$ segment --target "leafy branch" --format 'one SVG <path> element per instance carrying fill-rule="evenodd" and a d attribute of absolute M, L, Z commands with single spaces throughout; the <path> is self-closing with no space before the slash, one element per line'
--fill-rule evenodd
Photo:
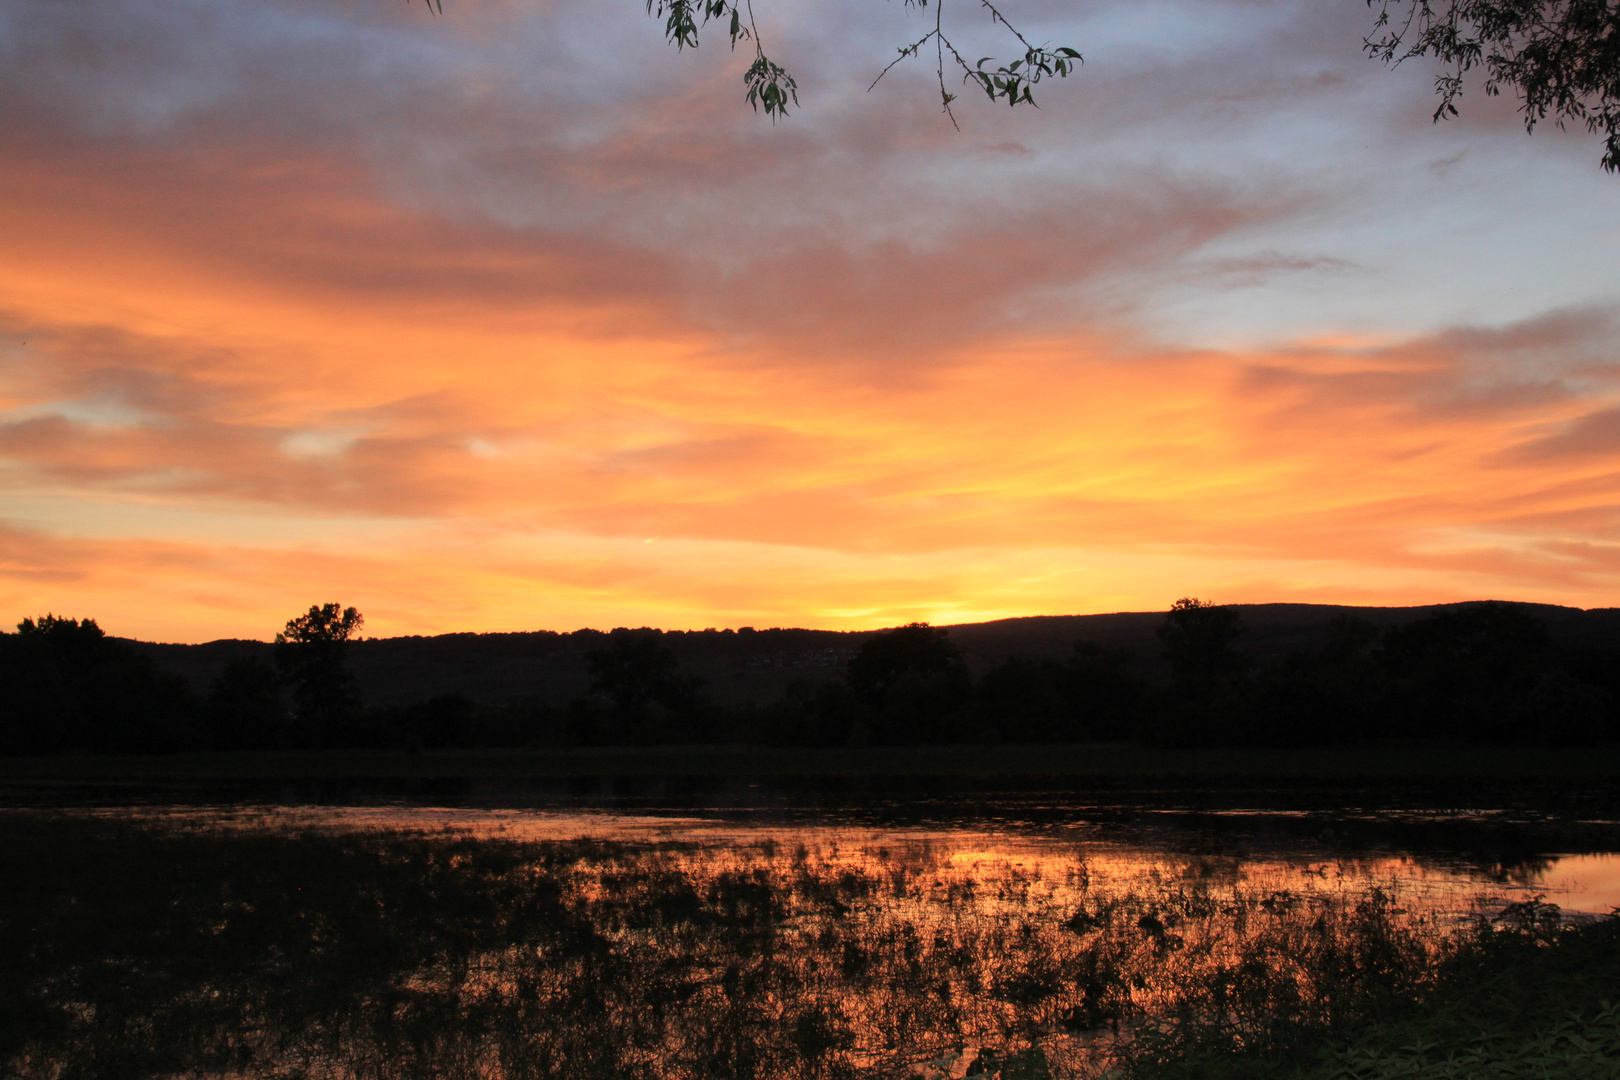
<path fill-rule="evenodd" d="M 735 49 L 739 41 L 753 41 L 755 48 L 755 59 L 744 75 L 746 90 L 745 99 L 757 112 L 761 107 L 773 122 L 788 115 L 788 105 L 798 106 L 795 80 L 786 70 L 769 59 L 765 54 L 750 0 L 743 0 L 742 7 L 734 0 L 647 0 L 648 15 L 665 19 L 666 40 L 680 49 L 698 47 L 699 27 L 714 22 L 726 24 L 731 47 Z"/>
<path fill-rule="evenodd" d="M 957 127 L 951 104 L 957 97 L 946 88 L 945 72 L 952 65 L 962 70 L 964 83 L 971 83 L 983 90 L 992 101 L 1005 101 L 1009 106 L 1034 105 L 1033 87 L 1044 78 L 1069 76 L 1082 61 L 1080 52 L 1065 46 L 1033 45 L 990 0 L 979 0 L 993 24 L 1000 24 L 1025 50 L 1022 58 L 989 69 L 990 56 L 970 65 L 946 33 L 943 11 L 945 0 L 933 0 L 934 27 L 919 39 L 899 49 L 900 55 L 879 73 L 869 90 L 902 60 L 917 57 L 930 40 L 935 44 L 936 70 L 943 111 Z M 666 40 L 680 49 L 697 48 L 700 28 L 714 21 L 727 25 L 732 49 L 745 39 L 754 42 L 756 58 L 744 76 L 746 100 L 756 111 L 762 108 L 773 121 L 788 115 L 788 106 L 798 107 L 795 80 L 786 70 L 769 59 L 764 52 L 750 0 L 703 0 L 647 0 L 648 15 L 665 20 Z M 927 8 L 930 0 L 905 0 L 907 7 Z M 425 0 L 431 6 L 443 0 Z"/>
<path fill-rule="evenodd" d="M 1367 0 L 1378 12 L 1373 32 L 1364 40 L 1368 54 L 1393 66 L 1416 57 L 1433 57 L 1448 66 L 1434 82 L 1440 100 L 1432 119 L 1456 116 L 1466 74 L 1483 67 L 1485 94 L 1495 96 L 1508 86 L 1518 91 L 1527 131 L 1550 116 L 1560 129 L 1571 119 L 1606 137 L 1602 168 L 1620 172 L 1620 4 L 1612 0 Z"/>
<path fill-rule="evenodd" d="M 899 49 L 899 56 L 881 71 L 868 89 L 872 90 L 891 69 L 904 60 L 917 57 L 930 39 L 935 43 L 937 76 L 943 110 L 957 127 L 951 104 L 957 98 L 945 87 L 946 53 L 963 73 L 963 81 L 976 84 L 992 101 L 1005 100 L 1010 107 L 1025 103 L 1034 106 L 1033 87 L 1044 78 L 1068 76 L 1082 61 L 1081 53 L 1069 47 L 1034 46 L 989 0 L 980 0 L 981 6 L 988 11 L 992 24 L 1001 24 L 1025 49 L 1025 57 L 989 70 L 984 67 L 994 58 L 984 57 L 975 65 L 969 64 L 946 34 L 943 16 L 944 0 L 934 0 L 935 23 L 933 29 L 916 41 Z M 926 8 L 930 0 L 906 0 L 907 6 Z"/>

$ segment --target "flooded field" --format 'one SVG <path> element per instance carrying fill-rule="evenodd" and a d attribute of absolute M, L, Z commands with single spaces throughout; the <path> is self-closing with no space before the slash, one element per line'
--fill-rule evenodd
<path fill-rule="evenodd" d="M 1142 1027 L 1194 1010 L 1216 1010 L 1233 1032 L 1269 1030 L 1283 1008 L 1302 1023 L 1331 1019 L 1419 981 L 1459 936 L 1493 920 L 1594 918 L 1620 906 L 1620 828 L 1607 818 L 1484 807 L 1339 810 L 1192 806 L 1029 792 L 887 809 L 843 800 L 728 799 L 723 807 L 655 797 L 598 805 L 543 805 L 546 799 L 376 800 L 360 805 L 289 800 L 16 806 L 4 811 L 6 872 L 21 888 L 0 923 L 23 961 L 0 1051 L 16 1076 L 870 1077 L 1094 1077 L 1117 1069 Z"/>
<path fill-rule="evenodd" d="M 1145 882 L 1188 878 L 1307 896 L 1380 888 L 1420 906 L 1434 918 L 1455 920 L 1536 895 L 1572 914 L 1605 914 L 1620 907 L 1620 852 L 1487 853 L 1400 847 L 1398 840 L 1369 848 L 1335 841 L 1351 823 L 1460 831 L 1472 826 L 1512 835 L 1534 828 L 1483 811 L 1367 814 L 1227 810 L 1215 815 L 1132 806 L 1135 831 L 1083 819 L 1059 824 L 1012 821 L 995 828 L 951 822 L 884 826 L 824 820 L 785 824 L 762 815 L 719 815 L 416 806 L 229 806 L 104 808 L 82 811 L 92 816 L 191 827 L 425 834 L 532 843 L 585 840 L 705 854 L 810 852 L 827 865 L 869 866 L 905 852 L 928 863 L 939 882 L 994 882 L 1003 875 L 1029 874 L 1043 880 L 1064 878 L 1092 896 L 1138 888 Z M 1620 822 L 1581 821 L 1588 843 L 1612 828 L 1620 841 Z M 1281 824 L 1321 827 L 1318 837 L 1292 836 L 1275 829 Z M 1079 894 L 1052 893 L 1052 903 L 1071 903 Z"/>

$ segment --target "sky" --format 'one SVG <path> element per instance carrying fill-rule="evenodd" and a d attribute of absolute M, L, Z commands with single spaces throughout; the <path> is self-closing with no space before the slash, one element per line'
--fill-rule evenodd
<path fill-rule="evenodd" d="M 933 17 L 895 0 L 756 0 L 766 51 L 798 77 L 799 107 L 775 125 L 742 100 L 749 55 L 709 32 L 698 50 L 674 51 L 640 0 L 445 0 L 442 15 L 403 0 L 10 0 L 0 7 L 0 623 L 50 611 L 145 640 L 265 639 L 311 603 L 355 604 L 371 635 L 628 626 L 854 628 L 1167 607 L 1188 594 L 1220 602 L 1411 604 L 1490 598 L 1595 607 L 1620 605 L 1620 181 L 1600 170 L 1597 137 L 1544 125 L 1527 137 L 1512 102 L 1468 88 L 1459 119 L 1432 124 L 1434 69 L 1416 61 L 1393 70 L 1363 54 L 1372 16 L 1362 0 L 1008 0 L 1005 11 L 1027 38 L 1078 47 L 1084 66 L 1016 111 L 962 89 L 951 125 L 926 56 L 871 80 Z M 942 11 L 962 53 L 1009 57 L 1008 38 L 963 0 Z"/>

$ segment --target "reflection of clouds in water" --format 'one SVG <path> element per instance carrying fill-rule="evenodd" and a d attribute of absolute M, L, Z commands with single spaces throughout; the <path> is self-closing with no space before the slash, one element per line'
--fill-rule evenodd
<path fill-rule="evenodd" d="M 1452 922 L 1539 894 L 1571 914 L 1605 914 L 1620 907 L 1620 852 L 1551 857 L 1524 873 L 1504 876 L 1500 869 L 1376 852 L 1325 858 L 1311 851 L 1261 857 L 1177 853 L 1171 845 L 1129 844 L 1101 837 L 1085 824 L 1046 833 L 962 828 L 868 827 L 839 824 L 745 824 L 717 817 L 667 816 L 579 810 L 485 809 L 391 806 L 371 807 L 230 807 L 148 810 L 160 817 L 242 826 L 451 832 L 521 841 L 592 840 L 637 843 L 679 842 L 707 848 L 808 849 L 824 861 L 856 864 L 923 861 L 930 864 L 944 895 L 957 895 L 965 883 L 1005 886 L 1009 880 L 1043 882 L 1046 905 L 1076 904 L 1082 895 L 1113 895 L 1172 886 L 1238 888 L 1247 893 L 1283 893 L 1326 901 L 1378 886 L 1399 894 L 1403 902 Z"/>
<path fill-rule="evenodd" d="M 607 813 L 439 808 L 247 806 L 122 810 L 35 816 L 32 823 L 74 839 L 146 850 L 134 864 L 174 863 L 177 851 L 207 867 L 190 896 L 195 925 L 229 925 L 260 902 L 238 903 L 237 888 L 284 898 L 318 880 L 328 887 L 296 898 L 278 934 L 317 928 L 323 950 L 350 925 L 319 907 L 346 911 L 356 897 L 371 897 L 399 939 L 477 931 L 460 954 L 406 962 L 390 983 L 433 998 L 437 1017 L 472 1016 L 492 1001 L 528 1060 L 551 1060 L 572 1046 L 623 1047 L 613 1075 L 703 1078 L 742 1047 L 768 1054 L 747 1074 L 779 1078 L 878 1073 L 959 1079 L 974 1061 L 1025 1056 L 1055 1077 L 1100 1077 L 1141 1021 L 1207 1005 L 1204 988 L 1239 984 L 1316 1010 L 1339 1007 L 1324 973 L 1366 969 L 1369 947 L 1415 979 L 1446 954 L 1448 935 L 1473 912 L 1492 913 L 1530 889 L 1484 864 L 1474 870 L 1380 852 L 1326 859 L 1305 840 L 1252 858 L 1213 834 L 1154 844 L 1111 841 L 1094 823 L 1043 832 L 982 828 L 889 828 L 844 823 L 751 826 L 721 819 Z M 1570 890 L 1591 886 L 1608 862 L 1566 860 Z M 446 1029 L 447 1054 L 476 1053 L 485 1034 Z M 344 1052 L 364 1056 L 386 1045 L 387 1017 Z M 251 856 L 253 874 L 237 880 L 238 852 Z M 26 834 L 30 811 L 10 815 Z M 514 918 L 522 933 L 493 932 Z M 506 1065 L 477 1075 L 515 1075 Z"/>
<path fill-rule="evenodd" d="M 1567 910 L 1595 914 L 1606 914 L 1620 907 L 1620 854 L 1605 853 L 1559 857 L 1549 869 L 1539 876 L 1535 887 L 1547 893 L 1549 899 Z"/>

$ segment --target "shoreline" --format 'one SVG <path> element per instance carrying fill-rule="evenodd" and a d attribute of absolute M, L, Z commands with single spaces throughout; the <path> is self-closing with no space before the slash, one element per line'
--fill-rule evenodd
<path fill-rule="evenodd" d="M 0 784 L 33 786 L 80 782 L 167 781 L 693 777 L 783 779 L 915 777 L 1231 783 L 1265 781 L 1358 781 L 1598 779 L 1620 778 L 1620 747 L 1550 747 L 1385 743 L 1337 747 L 1172 749 L 1110 743 L 1069 745 L 941 746 L 865 748 L 752 748 L 724 745 L 420 751 L 266 751 L 147 755 L 0 757 Z"/>

